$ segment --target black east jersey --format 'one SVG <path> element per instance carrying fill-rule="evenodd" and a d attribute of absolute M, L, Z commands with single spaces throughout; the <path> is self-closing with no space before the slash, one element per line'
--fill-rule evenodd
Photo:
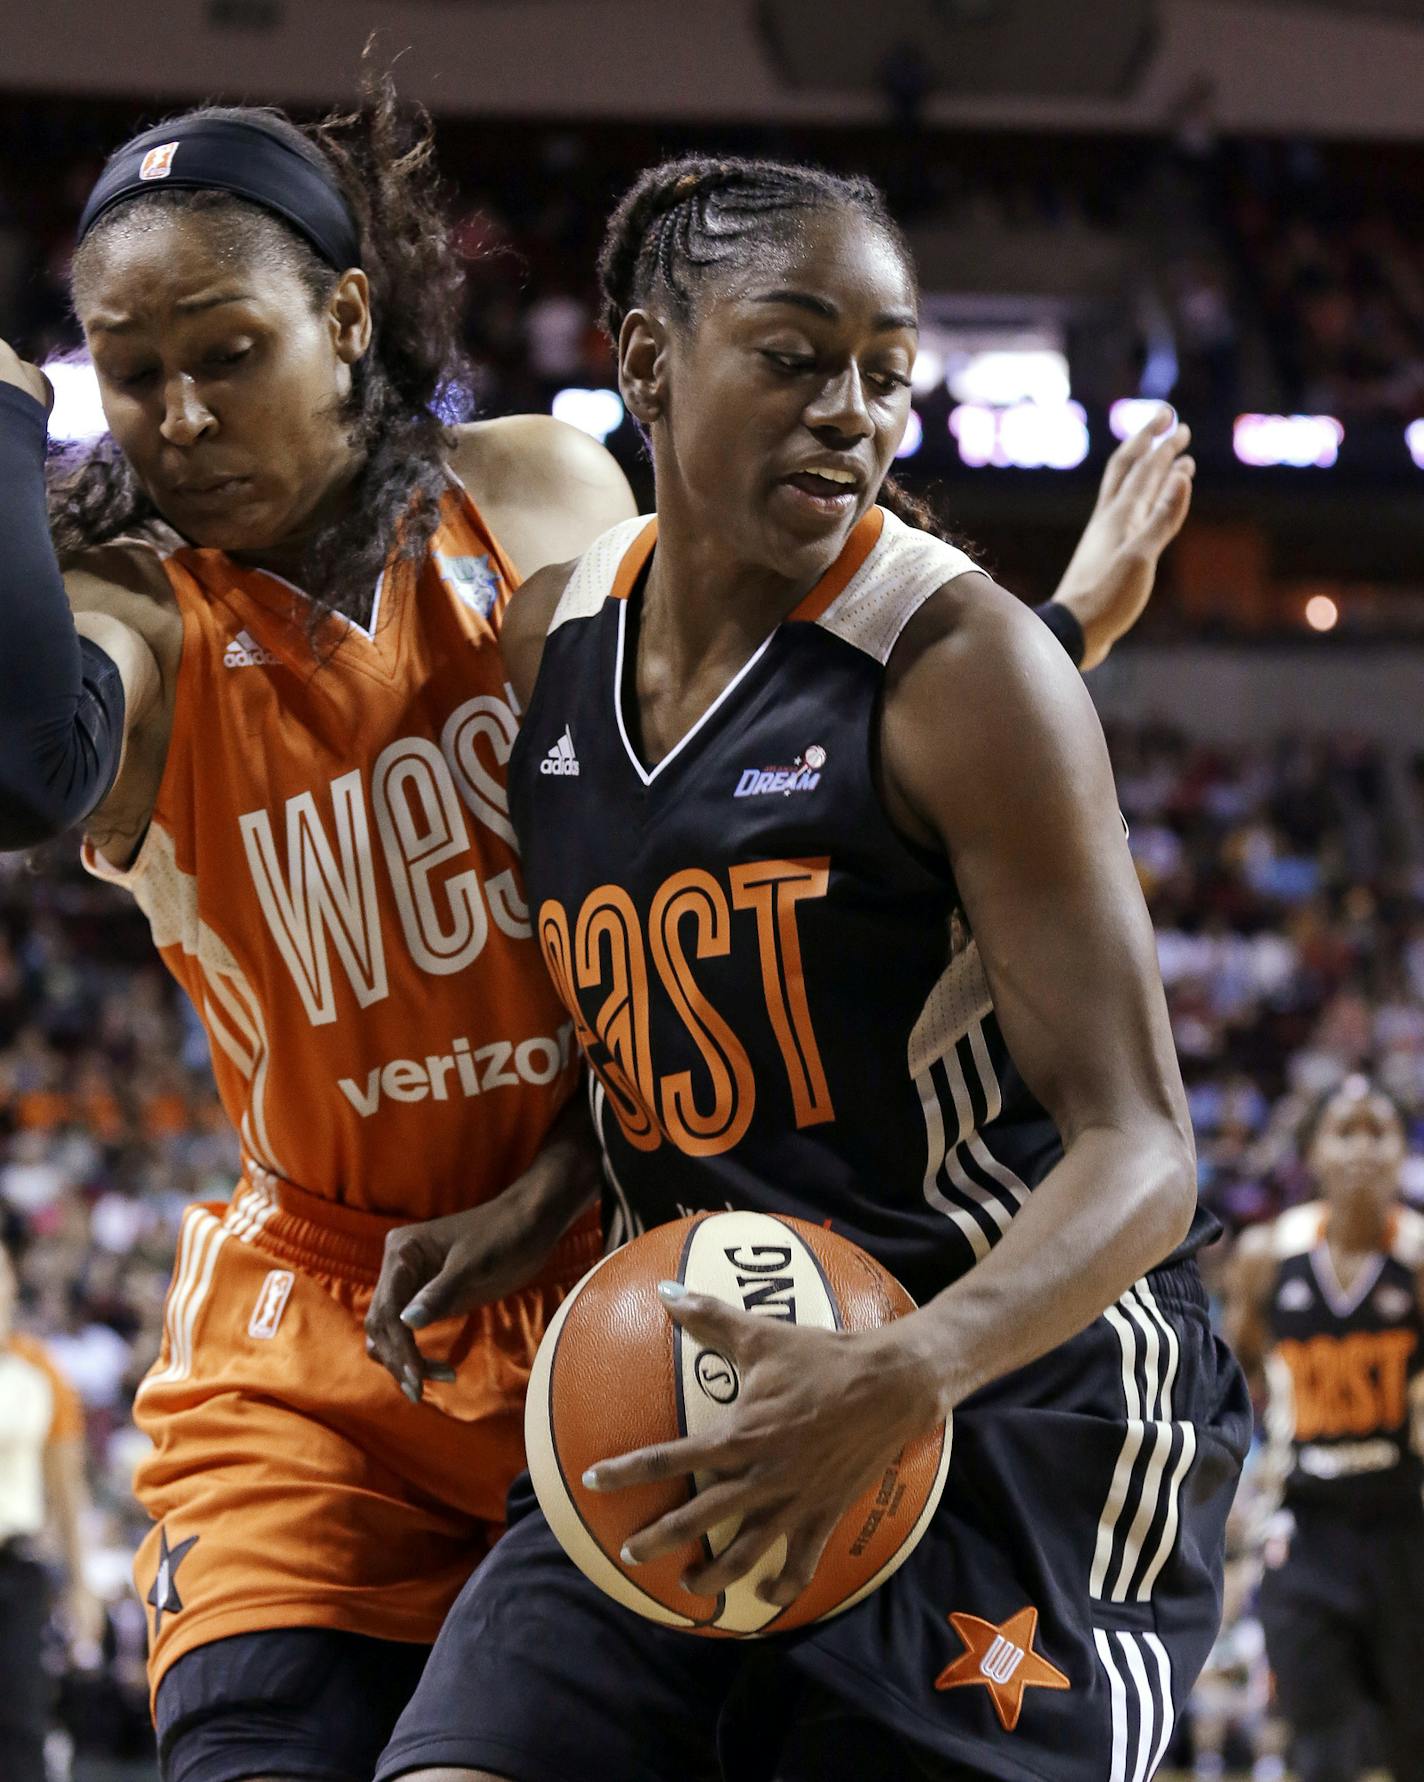
<path fill-rule="evenodd" d="M 916 851 L 890 824 L 873 778 L 884 666 L 905 624 L 925 597 L 973 565 L 960 551 L 873 508 L 827 576 L 759 649 L 695 727 L 651 770 L 636 755 L 624 717 L 630 604 L 656 541 L 655 521 L 632 521 L 605 536 L 576 569 L 553 621 L 536 689 L 510 764 L 510 799 L 544 955 L 597 1075 L 596 1110 L 606 1154 L 614 1238 L 698 1210 L 745 1206 L 827 1222 L 877 1256 L 922 1302 L 985 1256 L 1062 1151 L 1054 1125 L 1023 1084 L 1000 1034 L 976 946 L 965 931 L 948 863 Z"/>
<path fill-rule="evenodd" d="M 1273 1238 L 1277 1267 L 1268 1314 L 1273 1342 L 1267 1366 L 1270 1391 L 1267 1424 L 1288 1507 L 1308 1505 L 1368 1515 L 1394 1507 L 1418 1509 L 1424 1480 L 1415 1426 L 1420 1398 L 1416 1385 L 1424 1365 L 1424 1327 L 1415 1280 L 1424 1258 L 1424 1217 L 1401 1206 L 1391 1218 L 1389 1246 L 1368 1262 L 1347 1289 L 1337 1280 L 1325 1236 L 1327 1209 L 1316 1203 L 1290 1210 L 1278 1220 Z"/>
<path fill-rule="evenodd" d="M 655 544 L 653 524 L 635 520 L 606 534 L 571 575 L 508 775 L 537 933 L 595 1072 L 593 1099 L 606 1153 L 610 1237 L 725 1204 L 825 1221 L 872 1252 L 924 1302 L 985 1256 L 1062 1152 L 1055 1128 L 1013 1069 L 946 864 L 910 849 L 885 818 L 872 769 L 885 664 L 908 618 L 933 591 L 971 566 L 961 553 L 873 509 L 830 573 L 763 645 L 692 731 L 651 771 L 629 745 L 621 698 L 631 666 L 629 607 Z M 1155 1269 L 1068 1344 L 994 1381 L 955 1409 L 947 1489 L 921 1543 L 882 1588 L 850 1611 L 780 1640 L 714 1643 L 646 1623 L 602 1593 L 566 1558 L 527 1488 L 511 1493 L 509 1530 L 463 1592 L 379 1770 L 381 1782 L 422 1767 L 461 1765 L 529 1782 L 574 1775 L 682 1782 L 724 1777 L 832 1782 L 972 1774 L 1015 1782 L 1141 1782 L 1165 1757 L 1181 1707 L 1218 1627 L 1223 1530 L 1251 1423 L 1244 1381 L 1213 1335 L 1194 1258 Z"/>

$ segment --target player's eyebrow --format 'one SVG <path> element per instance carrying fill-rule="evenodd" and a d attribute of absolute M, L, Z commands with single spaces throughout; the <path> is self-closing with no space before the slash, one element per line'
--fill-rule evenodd
<path fill-rule="evenodd" d="M 252 294 L 241 290 L 222 290 L 214 293 L 206 293 L 178 301 L 174 306 L 176 312 L 185 315 L 197 314 L 224 305 L 249 300 Z M 130 316 L 105 317 L 101 314 L 91 319 L 89 325 L 92 329 L 111 334 L 130 332 L 138 325 L 136 319 Z"/>
<path fill-rule="evenodd" d="M 827 320 L 834 321 L 840 318 L 840 309 L 829 299 L 809 292 L 788 288 L 782 288 L 755 295 L 751 300 L 760 304 L 781 304 L 800 308 Z M 873 319 L 876 331 L 886 331 L 904 329 L 918 331 L 918 320 L 912 311 L 883 311 Z"/>

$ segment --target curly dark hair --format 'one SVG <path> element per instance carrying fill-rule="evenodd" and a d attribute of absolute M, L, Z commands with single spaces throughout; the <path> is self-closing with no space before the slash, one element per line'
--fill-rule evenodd
<path fill-rule="evenodd" d="M 627 315 L 661 293 L 684 324 L 694 319 L 697 290 L 721 268 L 743 267 L 784 238 L 785 219 L 799 212 L 855 210 L 880 230 L 896 250 L 913 284 L 918 285 L 913 255 L 878 186 L 865 177 L 839 175 L 811 165 L 739 158 L 713 158 L 694 155 L 671 160 L 645 170 L 622 198 L 609 220 L 599 258 L 603 324 L 616 346 Z M 928 501 L 911 494 L 892 477 L 885 478 L 878 495 L 879 503 L 910 525 L 947 540 L 951 536 Z"/>
<path fill-rule="evenodd" d="M 362 268 L 370 280 L 374 335 L 368 352 L 355 364 L 344 419 L 363 460 L 348 504 L 309 543 L 303 575 L 313 634 L 328 610 L 364 618 L 379 576 L 392 557 L 418 559 L 436 528 L 449 436 L 435 406 L 442 392 L 462 381 L 465 365 L 457 336 L 463 267 L 450 238 L 434 163 L 430 122 L 423 109 L 402 107 L 389 72 L 366 77 L 357 109 L 303 129 L 276 108 L 206 106 L 164 121 L 165 131 L 202 119 L 238 121 L 270 133 L 333 176 L 359 226 Z M 115 443 L 106 437 L 77 455 L 57 454 L 50 469 L 50 516 L 54 543 L 62 563 L 159 517 Z M 222 216 L 226 244 L 259 259 L 277 255 L 296 272 L 316 308 L 327 302 L 339 277 L 294 230 L 269 211 L 224 192 L 157 189 L 127 201 L 101 217 L 76 254 L 73 283 L 81 283 L 106 234 L 143 206 Z"/>

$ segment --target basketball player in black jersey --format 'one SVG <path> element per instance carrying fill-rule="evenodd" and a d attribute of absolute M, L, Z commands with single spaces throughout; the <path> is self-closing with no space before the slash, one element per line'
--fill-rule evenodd
<path fill-rule="evenodd" d="M 1399 1176 L 1405 1152 L 1403 1126 L 1392 1102 L 1361 1077 L 1332 1094 L 1322 1111 L 1308 1152 L 1323 1198 L 1243 1234 L 1233 1268 L 1228 1324 L 1242 1361 L 1265 1390 L 1269 1452 L 1282 1484 L 1281 1513 L 1267 1528 L 1261 1612 L 1279 1705 L 1292 1726 L 1294 1763 L 1300 1782 L 1353 1782 L 1360 1772 L 1359 1739 L 1362 1704 L 1378 1705 L 1394 1782 L 1424 1782 L 1424 1476 L 1415 1429 L 1424 1356 L 1424 1218 L 1399 1203 Z"/>
<path fill-rule="evenodd" d="M 1218 1624 L 1223 1529 L 1250 1423 L 1242 1375 L 1211 1334 L 1193 1253 L 1212 1228 L 1196 1211 L 1192 1140 L 1145 909 L 1122 832 L 1100 730 L 1080 681 L 1042 626 L 952 547 L 876 505 L 907 419 L 917 293 L 907 247 L 870 184 L 779 164 L 687 161 L 647 173 L 613 217 L 602 265 L 624 399 L 651 439 L 659 516 L 617 527 L 578 561 L 528 583 L 505 636 L 525 720 L 509 769 L 537 932 L 591 1064 L 615 1238 L 702 1207 L 747 1206 L 830 1223 L 893 1269 L 923 1308 L 887 1330 L 846 1339 L 669 1291 L 669 1315 L 734 1361 L 743 1389 L 722 1442 L 675 1442 L 594 1468 L 601 1490 L 708 1469 L 713 1486 L 629 1542 L 630 1569 L 737 1516 L 741 1532 L 692 1582 L 714 1593 L 785 1539 L 774 1602 L 800 1592 L 835 1518 L 910 1436 L 954 1412 L 950 1482 L 925 1540 L 874 1597 L 831 1622 L 755 1645 L 706 1641 L 651 1626 L 605 1598 L 564 1556 L 526 1490 L 514 1489 L 510 1531 L 464 1592 L 377 1773 L 443 1782 L 687 1782 L 694 1778 L 1028 1778 L 1044 1782 L 1140 1782 L 1155 1770 Z"/>

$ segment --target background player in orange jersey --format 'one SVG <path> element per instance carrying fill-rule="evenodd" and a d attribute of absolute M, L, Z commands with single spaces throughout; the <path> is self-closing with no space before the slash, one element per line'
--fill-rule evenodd
<path fill-rule="evenodd" d="M 1293 1728 L 1292 1758 L 1301 1782 L 1351 1782 L 1361 1772 L 1362 1717 L 1368 1704 L 1381 1708 L 1390 1771 L 1398 1782 L 1424 1777 L 1424 1703 L 1418 1684 L 1424 1660 L 1424 1468 L 1419 1445 L 1419 1381 L 1424 1362 L 1424 1217 L 1400 1203 L 1400 1176 L 1407 1145 L 1396 1106 L 1366 1079 L 1356 1076 L 1326 1100 L 1307 1151 L 1323 1197 L 1244 1233 L 1234 1263 L 1228 1311 L 1229 1334 L 1267 1406 L 1268 1463 L 1277 1477 L 1281 1512 L 1265 1524 L 1261 1615 L 1280 1708 Z"/>
<path fill-rule="evenodd" d="M 520 1404 L 528 1366 L 551 1306 L 596 1253 L 596 1225 L 568 1226 L 595 1186 L 590 1151 L 563 1110 L 578 1073 L 571 1036 L 530 937 L 502 780 L 516 721 L 496 634 L 517 580 L 634 511 L 624 479 L 599 445 L 545 416 L 447 430 L 433 411 L 459 366 L 453 300 L 460 268 L 439 213 L 427 137 L 405 128 L 384 88 L 354 117 L 305 135 L 277 113 L 203 110 L 143 134 L 112 156 L 87 207 L 73 270 L 74 300 L 98 369 L 111 437 L 56 481 L 45 535 L 43 375 L 0 348 L 0 610 L 0 845 L 19 849 L 82 822 L 91 870 L 130 886 L 207 1027 L 223 1104 L 242 1138 L 245 1172 L 230 1205 L 191 1209 L 182 1230 L 162 1353 L 140 1394 L 137 1416 L 156 1444 L 136 1483 L 155 1525 L 137 1560 L 164 1773 L 176 1782 L 298 1776 L 364 1782 L 451 1600 L 501 1524 L 505 1487 L 521 1463 Z M 366 1356 L 362 1322 L 392 1228 L 482 1205 L 482 1310 L 433 1334 L 429 1364 L 409 1341 L 399 1393 Z"/>

